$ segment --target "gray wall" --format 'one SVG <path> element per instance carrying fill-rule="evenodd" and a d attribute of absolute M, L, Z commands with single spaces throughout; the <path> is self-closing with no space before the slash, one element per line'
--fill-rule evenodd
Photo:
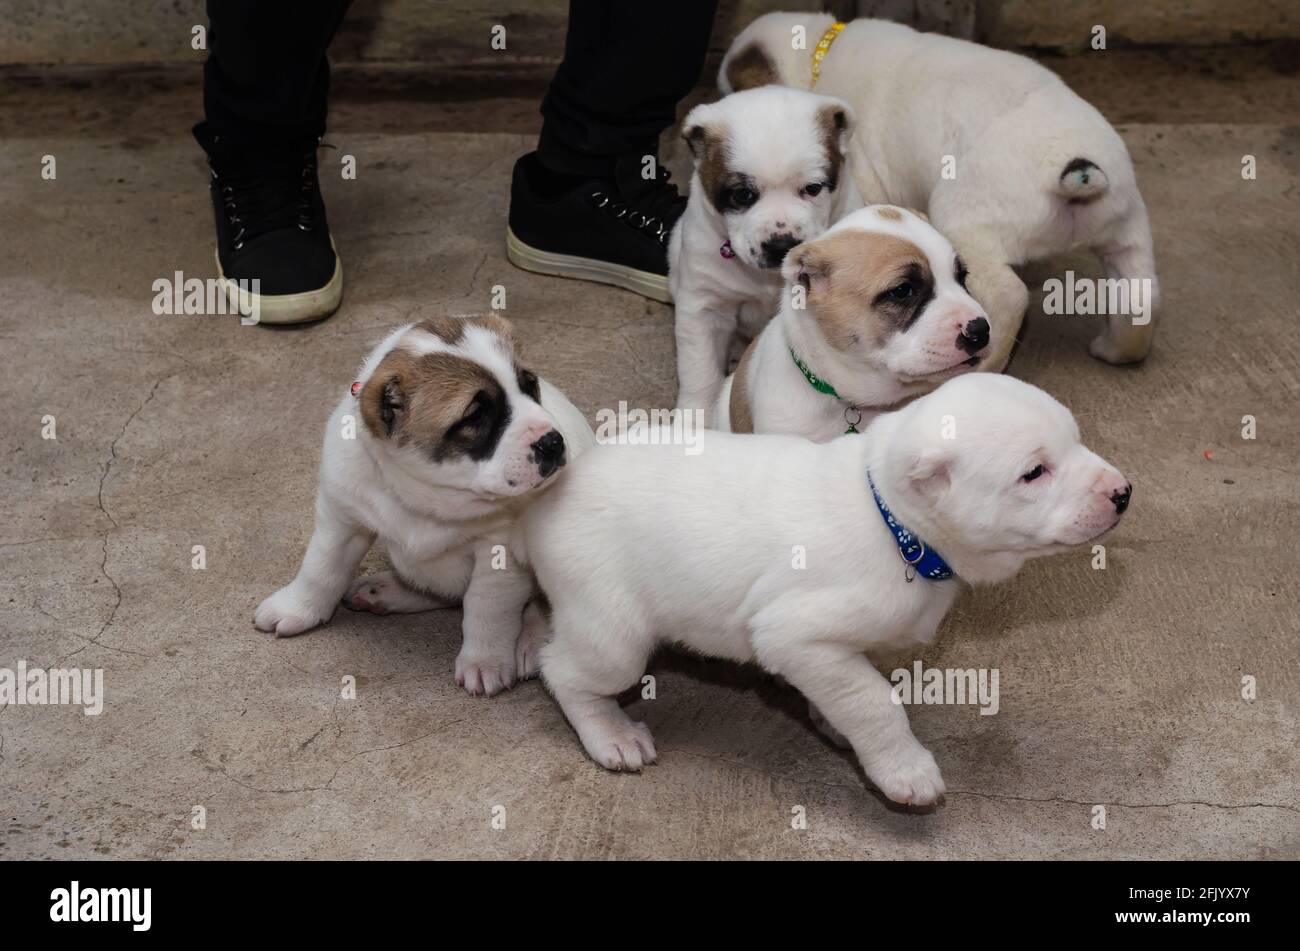
<path fill-rule="evenodd" d="M 723 0 L 713 42 L 720 51 L 741 27 L 759 13 L 777 9 L 831 9 L 841 16 L 878 15 L 953 34 L 978 37 L 998 46 L 1074 47 L 1086 44 L 1093 24 L 1105 24 L 1110 42 L 1211 44 L 1300 36 L 1300 2 L 1293 0 L 922 0 Z M 561 55 L 568 0 L 356 0 L 331 53 L 337 62 L 418 62 L 443 70 L 500 66 L 504 55 L 517 67 L 550 67 Z M 202 0 L 0 0 L 0 64 L 98 64 L 198 62 L 204 54 L 191 48 L 191 29 L 206 22 Z M 489 49 L 490 30 L 497 23 L 507 27 L 508 50 L 504 53 Z M 650 2 L 654 0 L 612 0 L 616 2 Z"/>

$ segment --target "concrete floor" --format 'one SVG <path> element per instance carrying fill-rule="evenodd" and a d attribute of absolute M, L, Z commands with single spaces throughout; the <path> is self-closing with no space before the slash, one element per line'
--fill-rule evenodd
<path fill-rule="evenodd" d="M 213 267 L 204 163 L 184 129 L 198 107 L 197 90 L 166 76 L 12 81 L 0 99 L 0 338 L 5 356 L 0 525 L 0 665 L 103 667 L 107 702 L 98 718 L 67 707 L 5 706 L 0 718 L 0 857 L 653 857 L 992 858 L 1300 857 L 1300 805 L 1296 797 L 1300 535 L 1300 327 L 1300 115 L 1293 67 L 1250 51 L 1224 54 L 1239 72 L 1190 69 L 1176 57 L 1148 56 L 1086 88 L 1127 138 L 1154 222 L 1165 303 L 1154 355 L 1140 368 L 1115 370 L 1087 357 L 1088 321 L 1032 314 L 1012 373 L 1047 388 L 1076 412 L 1088 442 L 1135 481 L 1133 510 L 1107 542 L 1109 568 L 1093 571 L 1087 551 L 1033 564 L 1013 583 L 964 595 L 926 664 L 1001 669 L 1001 713 L 983 718 L 971 707 L 912 708 L 914 732 L 935 752 L 950 789 L 945 806 L 925 815 L 891 808 L 865 786 L 856 764 L 813 732 L 798 698 L 753 670 L 665 655 L 654 664 L 659 698 L 632 706 L 654 731 L 662 760 L 642 776 L 610 775 L 591 763 L 537 682 L 490 700 L 468 698 L 452 682 L 459 613 L 383 618 L 340 611 L 330 626 L 293 640 L 272 640 L 251 628 L 253 606 L 293 574 L 307 538 L 321 425 L 370 343 L 399 321 L 487 307 L 491 286 L 502 283 L 526 355 L 588 413 L 618 402 L 667 407 L 675 393 L 670 309 L 615 290 L 525 274 L 504 261 L 502 234 L 509 168 L 536 128 L 532 99 L 513 94 L 439 105 L 419 96 L 342 95 L 330 139 L 359 160 L 355 182 L 329 176 L 325 191 L 348 282 L 343 310 L 321 325 L 286 332 L 213 317 L 154 316 L 150 283 L 175 271 L 206 278 Z M 1031 267 L 1031 287 L 1068 268 L 1097 273 L 1083 257 Z M 38 177 L 43 154 L 58 159 L 56 182 Z M 1258 157 L 1258 180 L 1239 177 L 1244 153 Z M 1240 698 L 1242 675 L 1257 677 L 1257 700 Z M 1244 414 L 1257 418 L 1258 439 L 1240 438 Z M 357 700 L 339 699 L 342 677 L 357 680 Z M 57 417 L 57 440 L 40 438 L 44 415 Z M 207 570 L 191 569 L 193 545 L 206 546 Z M 1091 828 L 1094 805 L 1106 806 L 1106 829 Z M 790 828 L 795 806 L 806 808 L 807 829 Z M 206 828 L 191 828 L 194 806 L 206 810 Z"/>

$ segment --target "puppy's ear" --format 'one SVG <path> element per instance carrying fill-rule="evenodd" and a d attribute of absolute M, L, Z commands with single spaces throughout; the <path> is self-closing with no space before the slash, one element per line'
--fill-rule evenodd
<path fill-rule="evenodd" d="M 820 135 L 830 167 L 828 170 L 832 183 L 837 183 L 841 173 L 845 155 L 848 151 L 855 124 L 854 114 L 848 104 L 842 100 L 831 97 L 822 97 L 826 102 L 818 111 L 817 117 Z"/>
<path fill-rule="evenodd" d="M 406 396 L 400 376 L 382 372 L 382 366 L 364 386 L 360 394 L 361 409 L 363 421 L 372 434 L 381 439 L 390 438 L 404 420 L 407 407 Z"/>
<path fill-rule="evenodd" d="M 819 242 L 815 242 L 799 245 L 788 253 L 782 265 L 783 277 L 788 284 L 802 287 L 808 300 L 823 295 L 829 287 L 831 277 L 832 263 L 831 257 L 818 247 Z"/>
<path fill-rule="evenodd" d="M 707 104 L 703 104 L 692 109 L 683 122 L 682 137 L 696 162 L 700 162 L 718 138 L 716 130 L 710 125 Z"/>
<path fill-rule="evenodd" d="M 948 488 L 951 482 L 950 469 L 951 460 L 948 451 L 937 447 L 931 446 L 917 450 L 908 458 L 905 470 L 906 477 L 914 490 L 924 497 L 932 499 Z"/>

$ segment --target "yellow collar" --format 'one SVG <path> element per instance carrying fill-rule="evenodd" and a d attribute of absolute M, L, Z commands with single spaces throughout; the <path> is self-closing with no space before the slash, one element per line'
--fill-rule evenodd
<path fill-rule="evenodd" d="M 812 55 L 812 86 L 816 86 L 820 76 L 821 65 L 835 40 L 847 25 L 842 22 L 836 22 L 824 33 L 816 45 Z"/>

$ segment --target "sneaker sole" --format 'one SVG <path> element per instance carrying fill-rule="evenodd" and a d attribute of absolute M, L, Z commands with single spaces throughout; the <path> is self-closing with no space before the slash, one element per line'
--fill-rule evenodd
<path fill-rule="evenodd" d="M 617 264 L 578 256 L 552 253 L 535 248 L 518 239 L 512 229 L 507 226 L 507 257 L 514 265 L 528 271 L 549 275 L 596 282 L 619 287 L 660 302 L 671 303 L 672 299 L 666 277 Z"/>
<path fill-rule="evenodd" d="M 339 307 L 342 298 L 343 276 L 341 261 L 336 252 L 336 266 L 330 280 L 322 288 L 288 295 L 266 295 L 243 291 L 236 282 L 225 277 L 217 251 L 215 255 L 219 284 L 231 306 L 240 314 L 257 312 L 259 323 L 276 325 L 303 323 L 321 319 L 330 315 Z"/>

